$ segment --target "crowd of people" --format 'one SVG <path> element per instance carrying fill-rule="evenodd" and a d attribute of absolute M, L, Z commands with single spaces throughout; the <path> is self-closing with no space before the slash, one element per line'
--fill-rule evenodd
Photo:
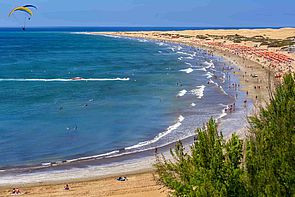
<path fill-rule="evenodd" d="M 281 78 L 285 73 L 290 72 L 294 72 L 294 67 L 293 69 L 292 64 L 294 64 L 295 60 L 292 58 L 286 55 L 279 52 L 270 51 L 267 49 L 265 49 L 257 47 L 246 46 L 238 44 L 228 44 L 221 42 L 211 41 L 195 40 L 194 42 L 199 45 L 203 45 L 207 47 L 214 48 L 234 54 L 244 58 L 249 59 L 255 62 L 257 62 L 261 64 L 269 66 L 272 71 L 274 71 L 275 78 Z"/>

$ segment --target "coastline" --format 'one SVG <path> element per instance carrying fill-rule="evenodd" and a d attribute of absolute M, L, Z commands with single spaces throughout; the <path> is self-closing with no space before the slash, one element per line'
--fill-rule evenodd
<path fill-rule="evenodd" d="M 251 60 L 244 59 L 240 57 L 216 49 L 194 44 L 190 45 L 190 43 L 182 42 L 175 42 L 175 40 L 156 40 L 159 41 L 163 41 L 174 42 L 180 44 L 188 45 L 195 47 L 201 48 L 207 50 L 208 52 L 220 57 L 220 56 L 228 60 L 230 64 L 236 65 L 240 70 L 235 73 L 239 78 L 239 80 L 242 86 L 241 89 L 249 92 L 248 98 L 252 100 L 257 104 L 261 104 L 268 99 L 268 91 L 266 87 L 268 78 L 267 78 L 269 71 L 262 68 L 260 64 Z M 252 87 L 257 85 L 257 80 L 249 76 L 243 78 L 242 76 L 244 72 L 257 74 L 262 81 L 259 81 L 259 84 L 264 87 L 258 91 Z M 97 179 L 91 177 L 91 180 L 97 180 L 93 182 L 101 184 L 105 181 L 110 181 L 114 179 L 114 176 L 118 175 L 118 176 L 122 173 L 116 173 L 118 174 L 109 175 L 105 177 L 101 177 Z M 142 174 L 142 171 L 136 171 L 134 176 L 134 171 L 125 174 L 133 178 L 134 177 L 151 176 L 152 172 L 152 169 L 147 169 L 148 173 Z M 53 191 L 55 187 L 55 190 L 63 186 L 59 184 L 61 182 L 54 182 L 50 184 L 50 190 Z M 79 179 L 74 181 L 78 182 L 77 187 L 80 187 L 86 183 L 89 183 L 89 180 L 83 179 Z M 8 191 L 8 187 L 4 187 L 4 189 L 0 189 L 0 195 Z M 34 190 L 35 186 L 29 186 L 28 190 L 31 190 L 36 192 L 41 190 Z M 147 191 L 150 192 L 155 189 L 153 184 Z M 235 131 L 240 132 L 243 137 L 243 128 L 241 128 L 241 131 Z M 41 183 L 42 187 L 49 183 Z M 105 194 L 107 196 L 112 196 L 111 191 L 109 191 L 111 195 Z M 144 37 L 147 39 L 154 39 L 150 38 Z M 113 186 L 117 184 L 115 181 Z M 108 188 L 111 190 L 116 188 Z M 74 182 L 73 186 L 76 187 Z M 24 188 L 23 191 L 28 189 Z M 63 180 L 61 183 L 65 183 Z M 159 185 L 155 187 L 160 187 Z M 24 187 L 27 187 L 25 184 Z M 61 192 L 63 192 L 61 188 Z M 251 66 L 248 65 L 251 64 Z M 91 194 L 88 195 L 91 196 Z"/>
<path fill-rule="evenodd" d="M 295 28 L 285 28 L 273 29 L 267 28 L 269 29 L 233 29 L 229 30 L 225 29 L 203 30 L 166 31 L 164 32 L 157 31 L 141 32 L 96 32 L 84 33 L 91 35 L 103 35 L 119 37 L 125 37 L 151 40 L 161 42 L 167 42 L 186 45 L 203 49 L 213 55 L 224 58 L 228 63 L 233 64 L 239 68 L 239 70 L 234 72 L 239 78 L 242 85 L 243 85 L 242 90 L 248 93 L 249 98 L 258 103 L 262 104 L 269 99 L 269 91 L 266 87 L 270 83 L 271 87 L 280 82 L 280 77 L 278 80 L 275 76 L 276 72 L 280 72 L 282 74 L 295 71 L 295 53 L 288 53 L 282 49 L 284 47 L 266 47 L 259 42 L 247 41 L 243 41 L 240 43 L 236 43 L 230 40 L 223 38 L 215 38 L 215 36 L 230 36 L 234 34 L 241 36 L 264 36 L 271 39 L 286 39 L 295 35 Z M 259 57 L 246 55 L 243 51 L 239 54 L 238 52 L 229 50 L 219 45 L 216 46 L 215 43 L 224 43 L 224 46 L 229 45 L 245 46 L 248 47 L 254 45 L 256 49 L 272 52 L 276 52 L 285 56 L 292 60 L 289 62 L 283 63 L 275 61 L 269 61 Z M 264 84 L 263 88 L 257 89 L 251 88 L 258 84 L 262 85 Z M 278 63 L 280 67 L 285 67 L 285 71 L 272 65 Z M 253 73 L 258 76 L 257 78 L 246 76 Z M 205 35 L 209 37 L 206 39 L 201 39 L 197 36 L 205 36 Z"/>

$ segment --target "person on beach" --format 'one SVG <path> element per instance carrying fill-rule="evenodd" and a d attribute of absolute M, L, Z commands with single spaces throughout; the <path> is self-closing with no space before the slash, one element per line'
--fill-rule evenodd
<path fill-rule="evenodd" d="M 14 195 L 16 194 L 16 190 L 17 189 L 13 188 L 11 194 Z"/>
<path fill-rule="evenodd" d="M 248 99 L 244 100 L 244 107 L 247 107 L 247 100 Z"/>
<path fill-rule="evenodd" d="M 19 188 L 13 188 L 11 195 L 17 195 L 21 194 L 21 190 L 20 192 Z"/>
<path fill-rule="evenodd" d="M 64 190 L 70 190 L 70 188 L 68 184 L 66 184 L 64 188 Z"/>
<path fill-rule="evenodd" d="M 119 177 L 115 180 L 120 181 L 127 181 L 127 177 Z"/>
<path fill-rule="evenodd" d="M 20 194 L 21 194 L 21 192 L 19 188 L 15 188 L 17 189 L 15 190 L 17 195 Z"/>

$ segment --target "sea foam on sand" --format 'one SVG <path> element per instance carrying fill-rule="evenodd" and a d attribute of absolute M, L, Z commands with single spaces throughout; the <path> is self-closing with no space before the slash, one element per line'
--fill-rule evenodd
<path fill-rule="evenodd" d="M 181 90 L 177 95 L 177 97 L 181 97 L 185 95 L 187 92 L 187 90 L 183 89 L 185 90 Z"/>
<path fill-rule="evenodd" d="M 206 86 L 202 85 L 201 86 L 197 86 L 197 88 L 190 91 L 192 93 L 190 94 L 196 95 L 200 100 L 204 95 L 204 91 Z"/>

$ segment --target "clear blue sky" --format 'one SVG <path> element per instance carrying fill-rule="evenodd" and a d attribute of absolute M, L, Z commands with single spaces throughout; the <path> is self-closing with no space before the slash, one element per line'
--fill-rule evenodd
<path fill-rule="evenodd" d="M 6 16 L 13 7 L 25 4 L 33 4 L 39 7 L 34 16 L 30 22 L 30 26 L 203 26 L 201 27 L 217 26 L 295 26 L 295 0 L 82 0 L 5 0 L 1 0 L 0 5 L 0 26 L 19 26 L 15 21 Z"/>

